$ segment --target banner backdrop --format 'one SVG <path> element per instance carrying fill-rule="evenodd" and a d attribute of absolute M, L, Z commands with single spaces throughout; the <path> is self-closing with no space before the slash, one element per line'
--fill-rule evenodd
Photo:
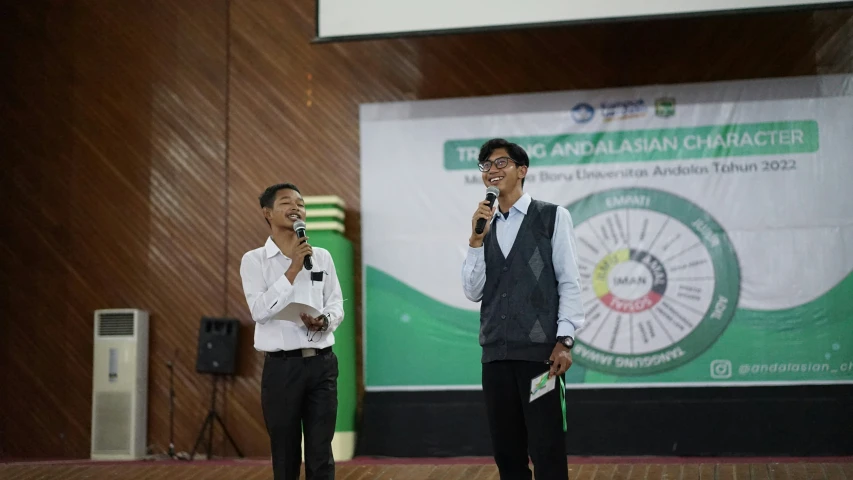
<path fill-rule="evenodd" d="M 532 161 L 524 188 L 532 197 L 565 206 L 572 215 L 587 323 L 577 334 L 573 366 L 567 374 L 567 387 L 584 388 L 652 386 L 754 385 L 853 382 L 853 76 L 813 77 L 363 105 L 361 109 L 362 219 L 365 314 L 365 381 L 367 390 L 480 389 L 479 305 L 464 298 L 460 275 L 474 212 L 486 191 L 476 164 L 479 147 L 489 138 L 502 137 L 524 146 Z"/>

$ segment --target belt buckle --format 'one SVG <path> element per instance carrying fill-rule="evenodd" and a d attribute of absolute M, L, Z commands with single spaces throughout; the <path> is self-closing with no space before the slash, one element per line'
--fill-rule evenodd
<path fill-rule="evenodd" d="M 303 358 L 316 356 L 318 354 L 317 353 L 316 349 L 312 348 L 303 348 L 302 347 L 301 352 Z"/>

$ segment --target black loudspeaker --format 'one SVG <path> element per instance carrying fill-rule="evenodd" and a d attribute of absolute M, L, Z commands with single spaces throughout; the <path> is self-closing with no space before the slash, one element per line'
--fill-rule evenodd
<path fill-rule="evenodd" d="M 196 371 L 200 373 L 227 375 L 233 375 L 236 369 L 237 355 L 239 341 L 240 321 L 235 319 L 203 317 L 201 321 L 198 340 Z"/>

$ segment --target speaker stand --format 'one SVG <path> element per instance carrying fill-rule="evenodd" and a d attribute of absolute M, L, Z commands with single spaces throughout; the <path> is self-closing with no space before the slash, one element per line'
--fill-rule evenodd
<path fill-rule="evenodd" d="M 168 455 L 170 458 L 175 459 L 176 455 L 174 443 L 174 402 L 175 394 L 173 380 L 173 368 L 172 361 L 168 361 L 167 366 L 169 370 L 169 444 Z"/>
<path fill-rule="evenodd" d="M 207 453 L 207 460 L 211 459 L 212 453 L 212 441 L 214 426 L 214 422 L 218 422 L 229 442 L 236 452 L 239 458 L 243 458 L 243 454 L 238 447 L 229 433 L 216 409 L 216 400 L 217 384 L 219 376 L 214 374 L 212 377 L 212 382 L 211 403 L 210 408 L 197 437 L 194 447 L 190 456 L 190 460 L 194 460 L 195 454 L 206 430 L 208 434 L 206 451 Z"/>

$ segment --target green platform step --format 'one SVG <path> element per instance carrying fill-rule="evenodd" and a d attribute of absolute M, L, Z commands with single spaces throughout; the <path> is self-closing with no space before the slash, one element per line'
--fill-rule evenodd
<path fill-rule="evenodd" d="M 356 441 L 355 422 L 357 395 L 356 383 L 355 274 L 353 247 L 350 241 L 344 237 L 345 203 L 338 196 L 304 196 L 306 211 L 306 229 L 312 245 L 328 249 L 334 261 L 344 300 L 344 321 L 335 332 L 335 344 L 333 348 L 339 360 L 338 399 L 338 410 L 335 435 L 332 444 L 334 457 L 338 461 L 353 459 Z"/>
<path fill-rule="evenodd" d="M 304 198 L 306 210 L 306 227 L 309 236 L 316 231 L 334 231 L 343 235 L 344 231 L 345 207 L 343 200 L 336 196 L 310 196 Z"/>

